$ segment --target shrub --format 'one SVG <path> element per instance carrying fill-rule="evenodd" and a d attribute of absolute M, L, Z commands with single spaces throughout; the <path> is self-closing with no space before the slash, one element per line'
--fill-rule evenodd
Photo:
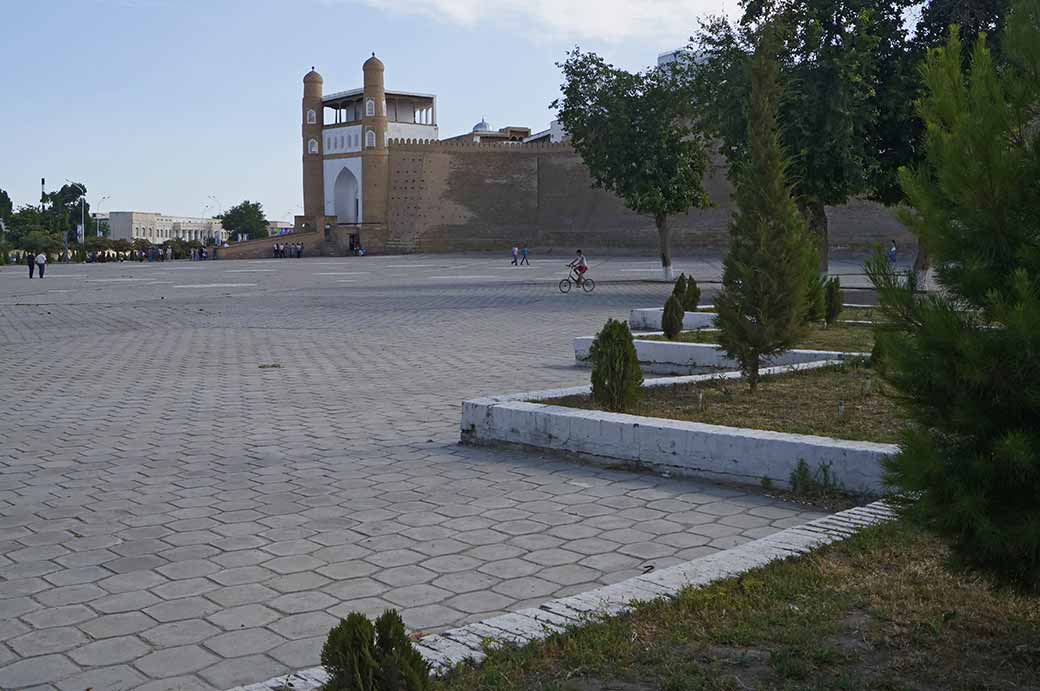
<path fill-rule="evenodd" d="M 805 304 L 805 315 L 804 320 L 808 323 L 825 321 L 826 315 L 826 293 L 827 287 L 826 278 L 822 275 L 817 273 L 813 273 L 808 280 L 807 298 Z"/>
<path fill-rule="evenodd" d="M 662 317 L 662 329 L 669 340 L 673 340 L 678 336 L 682 329 L 684 318 L 684 310 L 680 298 L 673 294 L 666 301 Z"/>
<path fill-rule="evenodd" d="M 671 295 L 676 297 L 681 301 L 683 300 L 687 289 L 687 278 L 684 273 L 680 273 L 679 277 L 675 281 Z"/>
<path fill-rule="evenodd" d="M 683 307 L 685 311 L 696 311 L 699 305 L 701 295 L 701 291 L 693 276 L 687 277 L 686 288 L 683 295 Z"/>
<path fill-rule="evenodd" d="M 830 325 L 835 323 L 842 310 L 843 304 L 842 293 L 839 278 L 836 276 L 829 279 L 826 284 L 826 291 L 825 295 L 826 309 L 825 319 L 827 324 Z"/>
<path fill-rule="evenodd" d="M 1040 229 L 1040 203 L 1036 183 L 1040 170 L 1040 131 L 1036 127 L 1034 106 L 1040 99 L 1040 85 L 1033 66 L 1040 64 L 1040 4 L 1016 1 L 1006 21 L 1003 64 L 996 66 L 982 36 L 976 43 L 967 76 L 962 72 L 961 43 L 955 26 L 944 48 L 931 51 L 922 72 L 925 89 L 917 108 L 924 124 L 924 162 L 913 171 L 902 171 L 901 183 L 913 212 L 903 216 L 920 243 L 930 250 L 942 293 L 915 297 L 912 282 L 894 272 L 880 254 L 866 265 L 890 328 L 876 330 L 883 375 L 904 403 L 912 422 L 904 432 L 899 453 L 886 463 L 887 482 L 897 490 L 903 511 L 951 541 L 956 559 L 1033 590 L 1040 590 L 1040 377 L 1040 256 L 1036 242 Z"/>
<path fill-rule="evenodd" d="M 423 691 L 430 688 L 429 667 L 408 638 L 398 612 L 387 610 L 376 621 L 374 626 L 364 614 L 357 612 L 352 613 L 331 630 L 321 652 L 321 663 L 330 676 L 323 691 Z"/>
<path fill-rule="evenodd" d="M 635 404 L 639 397 L 643 378 L 630 331 L 626 323 L 610 319 L 596 336 L 590 348 L 592 395 L 594 401 L 607 410 L 614 412 L 623 412 Z"/>

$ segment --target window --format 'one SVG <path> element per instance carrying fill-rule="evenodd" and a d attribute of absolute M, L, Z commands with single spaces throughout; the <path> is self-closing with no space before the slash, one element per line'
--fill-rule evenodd
<path fill-rule="evenodd" d="M 308 154 L 319 154 L 319 144 L 317 139 L 311 138 L 308 143 Z"/>
<path fill-rule="evenodd" d="M 307 112 L 307 124 L 315 124 L 317 120 L 315 110 L 309 109 Z"/>
<path fill-rule="evenodd" d="M 331 149 L 331 139 L 332 138 L 328 137 L 326 139 L 326 149 Z"/>
<path fill-rule="evenodd" d="M 376 145 L 376 135 L 375 131 L 370 129 L 366 133 L 366 148 L 374 148 Z"/>
<path fill-rule="evenodd" d="M 371 117 L 375 116 L 375 103 L 373 99 L 367 99 L 366 104 L 366 116 Z"/>

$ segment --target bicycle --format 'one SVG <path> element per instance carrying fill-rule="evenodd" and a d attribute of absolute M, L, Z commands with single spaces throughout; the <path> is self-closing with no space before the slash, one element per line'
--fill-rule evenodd
<path fill-rule="evenodd" d="M 558 285 L 560 292 L 566 294 L 571 290 L 572 284 L 581 286 L 584 292 L 591 293 L 595 288 L 595 284 L 594 280 L 578 273 L 573 267 L 569 267 L 571 270 L 568 277 L 561 280 Z"/>

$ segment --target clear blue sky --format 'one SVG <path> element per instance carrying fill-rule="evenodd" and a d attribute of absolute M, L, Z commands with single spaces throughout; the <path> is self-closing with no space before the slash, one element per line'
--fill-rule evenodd
<path fill-rule="evenodd" d="M 574 44 L 598 52 L 619 66 L 636 70 L 654 63 L 658 53 L 684 44 L 702 15 L 735 9 L 734 0 L 661 0 L 137 0 L 0 1 L 3 30 L 0 37 L 0 182 L 18 205 L 38 202 L 40 177 L 54 190 L 67 178 L 84 182 L 96 211 L 99 195 L 109 195 L 100 210 L 143 210 L 187 215 L 214 214 L 210 194 L 225 208 L 246 198 L 262 202 L 269 219 L 282 221 L 299 212 L 302 204 L 299 137 L 302 78 L 312 64 L 323 74 L 326 93 L 361 86 L 361 63 L 374 51 L 386 64 L 387 88 L 437 93 L 441 137 L 460 134 L 484 117 L 496 128 L 509 124 L 544 129 L 552 117 L 547 105 L 557 96 L 561 76 L 555 64 Z"/>

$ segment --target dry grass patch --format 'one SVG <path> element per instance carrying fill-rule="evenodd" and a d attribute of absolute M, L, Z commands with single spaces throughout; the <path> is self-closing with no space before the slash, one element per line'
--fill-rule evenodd
<path fill-rule="evenodd" d="M 633 613 L 517 649 L 492 652 L 481 669 L 466 668 L 435 686 L 444 691 L 465 689 L 591 691 L 787 689 L 854 690 L 1037 689 L 1040 662 L 1040 599 L 997 588 L 980 576 L 950 573 L 943 566 L 950 555 L 942 543 L 902 522 L 866 531 L 847 541 L 799 558 L 786 560 L 707 588 L 685 590 L 677 600 L 645 604 Z"/>
<path fill-rule="evenodd" d="M 719 379 L 667 387 L 644 387 L 639 403 L 627 412 L 636 415 L 864 441 L 896 442 L 903 423 L 898 406 L 889 389 L 871 369 L 854 363 L 763 378 L 756 392 L 752 395 L 743 381 Z M 542 403 L 592 410 L 598 409 L 589 396 L 569 396 Z"/>

